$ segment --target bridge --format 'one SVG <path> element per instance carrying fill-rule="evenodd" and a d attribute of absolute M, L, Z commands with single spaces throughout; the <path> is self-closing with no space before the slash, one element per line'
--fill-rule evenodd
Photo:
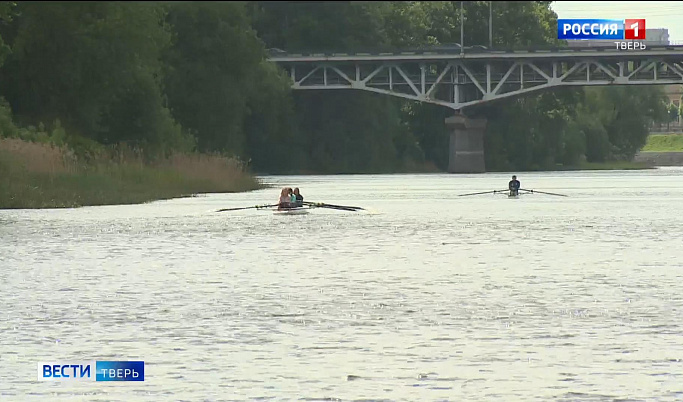
<path fill-rule="evenodd" d="M 683 46 L 651 46 L 644 49 L 622 49 L 616 44 L 610 47 L 541 49 L 533 50 L 490 50 L 480 46 L 463 49 L 458 46 L 430 48 L 396 52 L 352 53 L 289 53 L 272 49 L 269 59 L 283 67 L 292 79 L 292 88 L 298 90 L 355 89 L 390 95 L 421 102 L 436 104 L 453 109 L 456 115 L 445 120 L 451 132 L 449 156 L 449 172 L 458 173 L 484 172 L 483 132 L 486 126 L 486 120 L 469 118 L 465 114 L 471 107 L 536 91 L 567 86 L 618 85 L 656 85 L 683 84 Z"/>

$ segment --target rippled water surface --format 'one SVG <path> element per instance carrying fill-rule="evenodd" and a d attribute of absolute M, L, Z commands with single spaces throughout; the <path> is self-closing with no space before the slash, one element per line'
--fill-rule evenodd
<path fill-rule="evenodd" d="M 0 210 L 0 400 L 241 400 L 259 398 L 294 399 L 479 400 L 668 400 L 683 399 L 683 169 L 670 168 L 650 171 L 534 173 L 520 174 L 521 187 L 571 195 L 566 198 L 533 193 L 516 200 L 499 195 L 457 196 L 464 193 L 506 188 L 508 174 L 265 177 L 276 186 L 299 186 L 306 200 L 365 207 L 370 211 L 359 213 L 320 209 L 303 216 L 278 216 L 262 209 L 215 213 L 215 209 L 273 203 L 279 196 L 279 187 L 243 194 L 218 194 L 137 205 L 54 210 Z M 144 383 L 64 383 L 36 381 L 38 361 L 145 360 L 146 376 Z"/>

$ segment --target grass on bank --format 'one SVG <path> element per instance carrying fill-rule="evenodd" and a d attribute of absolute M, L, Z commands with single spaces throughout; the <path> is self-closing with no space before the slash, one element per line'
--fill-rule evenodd
<path fill-rule="evenodd" d="M 603 162 L 599 163 L 595 162 L 588 162 L 584 161 L 575 166 L 567 166 L 559 168 L 558 170 L 564 170 L 568 171 L 573 170 L 633 170 L 650 169 L 654 168 L 650 164 L 642 162 L 626 161 L 619 161 Z"/>
<path fill-rule="evenodd" d="M 0 208 L 53 208 L 95 205 L 131 204 L 192 195 L 199 193 L 234 192 L 254 190 L 264 186 L 246 171 L 239 161 L 219 156 L 196 154 L 176 154 L 155 164 L 145 164 L 139 155 L 129 150 L 100 156 L 88 163 L 79 163 L 68 149 L 55 147 L 45 143 L 35 143 L 15 139 L 5 138 L 0 140 Z"/>
<path fill-rule="evenodd" d="M 654 168 L 651 164 L 644 162 L 624 161 L 592 162 L 582 161 L 575 165 L 563 165 L 559 164 L 551 167 L 523 170 L 512 169 L 492 170 L 486 170 L 491 171 L 509 172 L 514 170 L 520 172 L 526 171 L 530 172 L 539 171 L 569 171 L 592 170 L 631 170 L 654 169 Z"/>
<path fill-rule="evenodd" d="M 641 152 L 683 152 L 683 134 L 653 134 L 648 137 L 646 145 L 642 148 Z"/>

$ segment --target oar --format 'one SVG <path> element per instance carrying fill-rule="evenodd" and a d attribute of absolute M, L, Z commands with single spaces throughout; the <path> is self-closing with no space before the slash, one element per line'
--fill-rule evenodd
<path fill-rule="evenodd" d="M 519 189 L 521 190 L 533 193 L 538 193 L 550 195 L 559 196 L 568 197 L 567 195 L 552 193 L 535 190 Z"/>
<path fill-rule="evenodd" d="M 307 202 L 303 202 L 304 205 L 307 205 L 313 207 L 319 207 L 326 208 L 343 210 L 350 211 L 365 210 L 361 207 L 347 206 L 335 205 L 331 204 L 321 203 Z"/>
<path fill-rule="evenodd" d="M 457 196 L 467 196 L 485 194 L 491 193 L 494 194 L 500 192 L 506 192 L 509 190 L 496 190 L 492 191 L 489 191 L 473 193 L 463 194 Z"/>
<path fill-rule="evenodd" d="M 333 209 L 349 211 L 353 211 L 354 212 L 359 210 L 363 210 L 363 208 L 350 206 L 346 206 L 336 205 L 321 203 L 305 203 L 311 207 L 316 207 Z"/>
<path fill-rule="evenodd" d="M 242 210 L 256 208 L 256 209 L 274 207 L 278 206 L 280 204 L 274 204 L 270 205 L 260 205 L 248 207 L 230 208 L 220 209 L 215 212 L 233 211 L 238 210 Z"/>

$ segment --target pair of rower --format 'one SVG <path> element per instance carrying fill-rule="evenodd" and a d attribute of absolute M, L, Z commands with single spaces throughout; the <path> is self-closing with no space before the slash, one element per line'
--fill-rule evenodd
<path fill-rule="evenodd" d="M 295 208 L 296 207 L 303 207 L 303 197 L 300 193 L 299 188 L 293 188 L 286 187 L 282 189 L 278 204 L 278 210 Z"/>

